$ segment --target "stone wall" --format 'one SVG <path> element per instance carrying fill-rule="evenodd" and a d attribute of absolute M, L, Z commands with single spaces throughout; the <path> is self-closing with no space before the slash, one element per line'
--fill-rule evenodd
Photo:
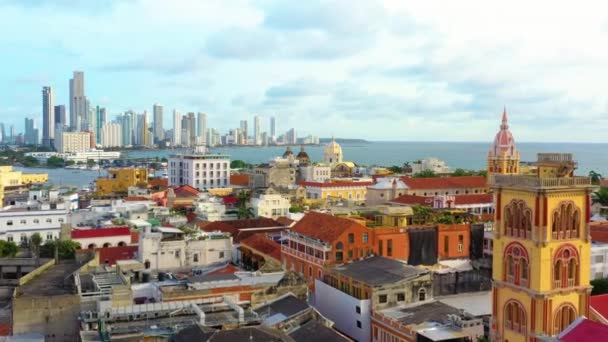
<path fill-rule="evenodd" d="M 66 294 L 68 295 L 50 296 L 31 296 L 15 297 L 13 300 L 13 334 L 38 333 L 45 335 L 45 341 L 78 341 L 79 331 L 78 317 L 80 310 L 80 298 L 78 295 Z"/>

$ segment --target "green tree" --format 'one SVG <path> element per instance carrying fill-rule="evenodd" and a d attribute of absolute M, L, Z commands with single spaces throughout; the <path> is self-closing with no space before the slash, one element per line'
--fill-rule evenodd
<path fill-rule="evenodd" d="M 387 169 L 393 173 L 398 174 L 403 172 L 403 168 L 395 165 L 391 166 Z"/>
<path fill-rule="evenodd" d="M 591 295 L 595 295 L 604 294 L 608 293 L 608 278 L 602 278 L 598 279 L 595 279 L 590 281 L 590 283 L 593 287 Z"/>
<path fill-rule="evenodd" d="M 488 337 L 484 335 L 485 336 L 481 336 L 477 337 L 476 341 L 474 342 L 490 342 L 489 338 Z"/>
<path fill-rule="evenodd" d="M 413 223 L 416 224 L 423 224 L 427 223 L 430 219 L 431 218 L 432 210 L 430 207 L 421 205 L 413 205 L 412 208 L 414 214 L 413 219 Z"/>
<path fill-rule="evenodd" d="M 40 254 L 40 248 L 42 244 L 42 239 L 41 235 L 37 232 L 30 237 L 30 241 L 29 245 L 30 249 L 34 256 L 36 260 L 36 264 L 38 265 L 39 264 Z"/>
<path fill-rule="evenodd" d="M 246 163 L 244 161 L 240 160 L 233 160 L 232 162 L 231 160 L 230 167 L 232 169 L 242 169 L 246 167 Z"/>
<path fill-rule="evenodd" d="M 603 206 L 608 206 L 608 188 L 600 188 L 600 189 L 592 194 L 592 199 L 593 203 L 597 203 Z"/>
<path fill-rule="evenodd" d="M 289 208 L 289 212 L 292 213 L 302 213 L 304 210 L 305 209 L 301 206 L 297 204 L 294 204 Z"/>
<path fill-rule="evenodd" d="M 468 176 L 472 175 L 472 172 L 461 168 L 458 168 L 453 171 L 452 176 L 460 177 L 464 176 Z"/>
<path fill-rule="evenodd" d="M 65 162 L 64 159 L 60 158 L 56 156 L 52 156 L 47 159 L 47 166 L 52 167 L 63 167 Z"/>
<path fill-rule="evenodd" d="M 239 207 L 237 213 L 237 217 L 240 219 L 245 219 L 254 218 L 255 216 L 253 209 L 254 208 L 248 207 Z"/>
<path fill-rule="evenodd" d="M 28 167 L 34 167 L 39 165 L 38 159 L 37 159 L 31 156 L 28 156 L 24 158 L 22 162 L 23 166 Z"/>
<path fill-rule="evenodd" d="M 45 244 L 41 246 L 40 251 L 41 257 L 54 258 L 55 248 L 57 248 L 58 252 L 59 259 L 63 260 L 74 259 L 76 250 L 81 248 L 80 244 L 74 241 L 70 240 L 48 240 Z"/>
<path fill-rule="evenodd" d="M 0 240 L 0 257 L 13 257 L 17 254 L 18 250 L 18 246 L 12 241 L 8 241 Z"/>
<path fill-rule="evenodd" d="M 481 170 L 477 172 L 477 175 L 484 177 L 488 178 L 487 177 L 487 170 Z"/>
<path fill-rule="evenodd" d="M 96 165 L 96 161 L 92 159 L 87 159 L 87 165 L 88 167 L 92 167 L 92 166 Z"/>
<path fill-rule="evenodd" d="M 600 184 L 603 177 L 602 176 L 602 175 L 593 170 L 591 170 L 588 175 L 591 179 L 592 184 L 597 185 L 599 185 Z"/>
<path fill-rule="evenodd" d="M 438 176 L 433 170 L 427 169 L 413 175 L 414 178 L 425 178 L 434 177 L 438 177 Z"/>

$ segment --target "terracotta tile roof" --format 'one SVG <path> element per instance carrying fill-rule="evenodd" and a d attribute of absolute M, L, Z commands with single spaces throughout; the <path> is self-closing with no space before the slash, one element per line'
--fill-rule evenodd
<path fill-rule="evenodd" d="M 599 242 L 608 243 L 608 222 L 591 222 L 590 225 L 590 232 L 592 240 L 593 241 Z"/>
<path fill-rule="evenodd" d="M 407 205 L 415 205 L 432 206 L 433 202 L 433 197 L 430 197 L 411 195 L 406 194 L 398 197 L 390 201 L 390 203 L 402 204 Z"/>
<path fill-rule="evenodd" d="M 153 179 L 150 179 L 148 182 L 148 186 L 149 188 L 153 188 L 166 189 L 168 186 L 168 179 L 166 178 L 157 178 Z"/>
<path fill-rule="evenodd" d="M 130 196 L 129 197 L 125 197 L 124 196 L 123 201 L 147 201 L 150 199 L 140 196 Z"/>
<path fill-rule="evenodd" d="M 481 194 L 476 194 L 456 195 L 455 198 L 455 204 L 457 205 L 480 204 L 484 204 L 493 203 L 494 198 L 492 194 L 488 194 L 485 193 Z"/>
<path fill-rule="evenodd" d="M 352 220 L 311 211 L 309 212 L 291 228 L 291 230 L 302 235 L 306 236 L 327 242 L 332 242 L 346 231 L 357 226 L 367 229 L 366 227 Z"/>
<path fill-rule="evenodd" d="M 110 247 L 98 248 L 97 250 L 99 254 L 99 260 L 100 264 L 104 264 L 107 261 L 109 265 L 115 265 L 117 260 L 128 260 L 135 259 L 137 255 L 138 251 L 138 246 L 116 246 L 114 247 Z"/>
<path fill-rule="evenodd" d="M 121 236 L 125 235 L 130 236 L 130 227 L 112 227 L 110 228 L 84 229 L 75 229 L 71 231 L 71 238 L 74 239 L 93 238 L 100 237 Z"/>
<path fill-rule="evenodd" d="M 222 198 L 223 203 L 226 205 L 234 205 L 236 204 L 238 200 L 237 197 L 233 196 L 226 196 Z"/>
<path fill-rule="evenodd" d="M 189 197 L 194 197 L 198 196 L 199 192 L 199 190 L 188 185 L 183 185 L 179 187 L 174 187 L 173 190 L 176 196 L 176 197 L 180 198 Z"/>
<path fill-rule="evenodd" d="M 261 232 L 261 228 L 265 232 L 274 232 L 283 230 L 286 227 L 273 219 L 260 217 L 255 219 L 232 220 L 228 221 L 200 222 L 196 225 L 201 229 L 207 232 L 220 231 L 229 233 L 233 236 L 234 242 L 239 242 L 249 236 Z"/>
<path fill-rule="evenodd" d="M 236 272 L 241 271 L 241 270 L 230 264 L 229 264 L 224 267 L 220 269 L 207 273 L 205 274 L 208 275 L 227 274 L 233 274 Z"/>
<path fill-rule="evenodd" d="M 481 176 L 464 176 L 460 177 L 439 177 L 419 178 L 401 177 L 401 179 L 411 190 L 426 189 L 443 189 L 466 188 L 483 188 L 487 187 L 487 181 L 485 177 Z"/>
<path fill-rule="evenodd" d="M 571 325 L 558 335 L 558 340 L 561 342 L 594 342 L 602 340 L 604 339 L 600 336 L 608 337 L 608 326 L 600 323 L 589 320 L 582 316 L 575 320 Z"/>
<path fill-rule="evenodd" d="M 241 245 L 253 249 L 258 252 L 271 257 L 280 263 L 281 257 L 281 246 L 277 243 L 273 241 L 266 238 L 265 234 L 261 233 L 257 233 L 250 236 L 242 240 L 241 241 Z"/>
<path fill-rule="evenodd" d="M 230 183 L 231 185 L 244 186 L 249 186 L 249 175 L 247 174 L 234 174 L 230 175 Z"/>
<path fill-rule="evenodd" d="M 598 295 L 590 296 L 589 301 L 589 303 L 590 307 L 603 317 L 604 319 L 608 320 L 608 294 L 600 294 L 602 295 Z"/>
<path fill-rule="evenodd" d="M 0 323 L 0 336 L 10 336 L 12 331 L 12 327 L 11 324 L 5 323 Z"/>
<path fill-rule="evenodd" d="M 323 188 L 334 187 L 365 187 L 373 185 L 373 182 L 348 182 L 344 181 L 346 182 L 299 182 L 298 184 L 305 187 L 319 187 Z"/>
<path fill-rule="evenodd" d="M 277 222 L 285 226 L 289 227 L 296 222 L 296 221 L 284 216 L 281 216 L 276 219 Z"/>

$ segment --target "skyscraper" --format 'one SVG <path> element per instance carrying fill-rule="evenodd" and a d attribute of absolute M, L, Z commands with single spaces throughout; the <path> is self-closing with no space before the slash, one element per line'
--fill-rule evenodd
<path fill-rule="evenodd" d="M 38 142 L 39 135 L 38 130 L 35 125 L 35 122 L 33 118 L 25 118 L 25 133 L 24 138 L 25 140 L 25 144 L 36 145 L 40 142 Z"/>
<path fill-rule="evenodd" d="M 197 115 L 197 144 L 206 144 L 207 118 L 207 114 L 205 113 L 199 112 Z"/>
<path fill-rule="evenodd" d="M 254 145 L 259 145 L 261 144 L 261 140 L 260 121 L 260 117 L 256 115 L 255 117 L 254 115 Z"/>
<path fill-rule="evenodd" d="M 42 145 L 51 147 L 53 142 L 54 136 L 55 127 L 54 108 L 54 95 L 53 91 L 51 87 L 43 87 L 42 92 L 42 104 L 43 126 L 43 136 Z"/>
<path fill-rule="evenodd" d="M 101 135 L 102 131 L 102 127 L 106 124 L 106 117 L 107 119 L 106 108 L 97 106 L 96 109 L 96 116 L 95 121 L 96 125 L 95 130 L 96 144 L 102 144 L 102 139 Z"/>
<path fill-rule="evenodd" d="M 181 145 L 181 133 L 182 129 L 181 124 L 181 115 L 177 110 L 173 110 L 173 146 L 177 146 Z"/>
<path fill-rule="evenodd" d="M 87 116 L 87 100 L 85 96 L 84 79 L 84 73 L 80 71 L 73 71 L 73 78 L 69 82 L 69 92 L 70 100 L 69 104 L 70 120 L 70 128 L 73 130 L 80 130 L 82 125 L 82 120 Z"/>
<path fill-rule="evenodd" d="M 296 129 L 294 128 L 292 128 L 286 132 L 285 137 L 285 142 L 288 144 L 296 144 L 297 142 L 297 136 Z"/>
<path fill-rule="evenodd" d="M 270 137 L 273 141 L 276 137 L 276 124 L 275 117 L 271 117 L 270 120 Z"/>
<path fill-rule="evenodd" d="M 54 108 L 55 123 L 55 127 L 59 126 L 63 126 L 66 125 L 66 110 L 65 105 L 56 105 Z"/>
<path fill-rule="evenodd" d="M 196 120 L 195 113 L 191 112 L 188 113 L 189 143 L 191 146 L 196 144 L 197 129 L 196 128 Z"/>
<path fill-rule="evenodd" d="M 243 144 L 247 144 L 248 136 L 248 121 L 246 120 L 241 120 L 240 123 L 240 130 L 242 131 L 243 139 Z"/>
<path fill-rule="evenodd" d="M 153 129 L 154 141 L 157 143 L 163 140 L 164 140 L 163 116 L 163 108 L 162 106 L 158 104 L 154 104 L 153 107 L 153 119 L 154 123 Z"/>

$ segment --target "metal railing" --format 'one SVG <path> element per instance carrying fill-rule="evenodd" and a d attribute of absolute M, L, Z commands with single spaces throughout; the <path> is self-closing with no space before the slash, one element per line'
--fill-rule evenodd
<path fill-rule="evenodd" d="M 542 177 L 518 175 L 490 175 L 491 177 L 490 183 L 497 186 L 507 186 L 541 188 L 567 187 L 578 186 L 590 186 L 592 185 L 590 177 L 581 176 L 569 177 Z"/>

